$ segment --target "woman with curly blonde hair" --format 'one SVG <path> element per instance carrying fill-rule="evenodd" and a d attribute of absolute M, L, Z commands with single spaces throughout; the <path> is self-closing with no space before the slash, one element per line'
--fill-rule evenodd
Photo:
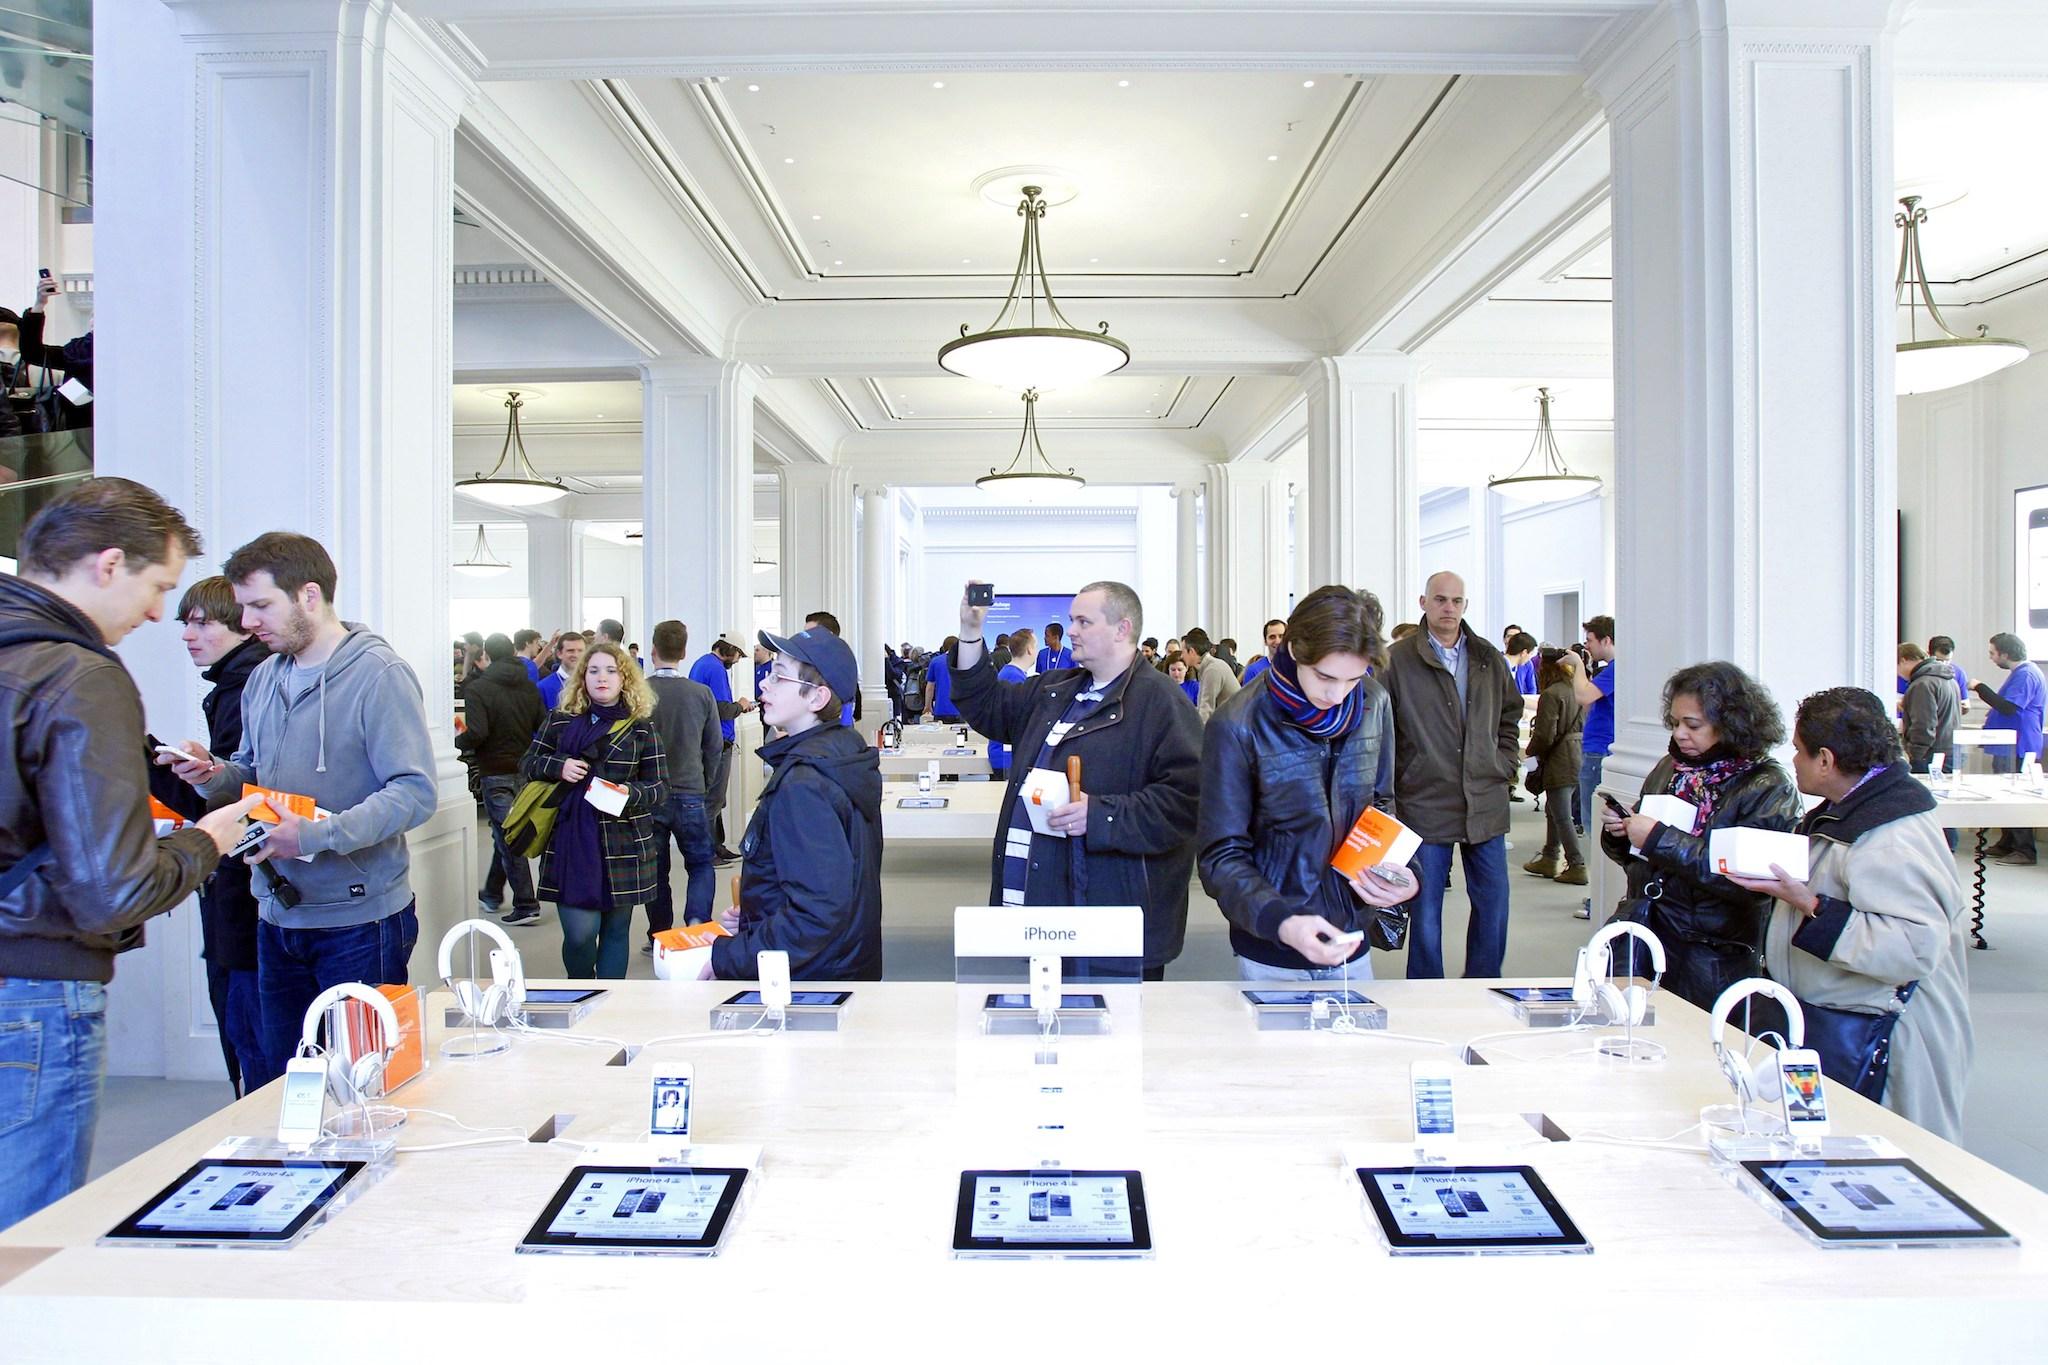
<path fill-rule="evenodd" d="M 657 733 L 649 722 L 655 699 L 641 672 L 621 645 L 594 643 L 565 688 L 560 707 L 549 716 L 522 759 L 522 775 L 528 780 L 561 783 L 557 818 L 542 858 L 539 897 L 557 903 L 562 926 L 564 974 L 573 979 L 625 977 L 633 906 L 654 898 L 657 852 L 654 816 L 666 793 L 665 759 Z"/>

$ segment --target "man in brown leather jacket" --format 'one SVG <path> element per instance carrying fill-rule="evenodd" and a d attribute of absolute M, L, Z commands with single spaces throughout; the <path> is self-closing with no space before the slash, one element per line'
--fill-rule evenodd
<path fill-rule="evenodd" d="M 69 1193 L 85 1180 L 104 1066 L 105 992 L 117 952 L 140 945 L 143 922 L 185 901 L 237 840 L 253 800 L 237 801 L 162 839 L 154 836 L 147 800 L 147 749 L 140 696 L 111 646 L 145 621 L 162 620 L 163 604 L 200 541 L 179 513 L 151 490 L 123 478 L 87 480 L 43 509 L 22 533 L 19 577 L 0 574 L 0 1115 L 14 1123 L 0 1134 L 0 1230 Z"/>

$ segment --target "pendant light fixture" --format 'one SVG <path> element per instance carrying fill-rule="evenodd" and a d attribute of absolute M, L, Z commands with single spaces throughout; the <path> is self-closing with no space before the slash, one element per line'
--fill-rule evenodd
<path fill-rule="evenodd" d="M 545 504 L 567 495 L 569 491 L 561 481 L 545 479 L 534 468 L 524 449 L 519 427 L 519 413 L 523 405 L 518 391 L 510 391 L 505 401 L 508 412 L 508 428 L 498 461 L 488 474 L 473 474 L 471 478 L 456 482 L 455 488 L 470 498 L 499 507 L 525 507 Z"/>
<path fill-rule="evenodd" d="M 498 559 L 489 547 L 483 525 L 478 523 L 475 543 L 466 558 L 455 561 L 452 567 L 459 573 L 476 578 L 494 577 L 507 571 L 512 567 L 509 563 Z"/>
<path fill-rule="evenodd" d="M 1015 494 L 1028 501 L 1080 490 L 1086 486 L 1085 480 L 1070 468 L 1063 473 L 1055 470 L 1045 456 L 1038 434 L 1034 407 L 1040 394 L 1034 389 L 1027 389 L 1022 396 L 1025 407 L 1024 425 L 1018 449 L 1009 465 L 1000 473 L 991 467 L 989 473 L 976 479 L 976 487 L 989 492 L 1002 491 Z"/>
<path fill-rule="evenodd" d="M 1523 460 L 1510 475 L 1488 478 L 1488 489 L 1522 501 L 1542 503 L 1562 500 L 1598 490 L 1602 482 L 1597 476 L 1571 473 L 1555 440 L 1551 418 L 1551 400 L 1547 387 L 1538 387 L 1539 418 L 1534 440 Z"/>
<path fill-rule="evenodd" d="M 1039 224 L 1047 210 L 1041 186 L 1028 185 L 1017 211 L 1025 223 L 1018 263 L 1004 305 L 988 328 L 974 334 L 962 323 L 961 336 L 943 345 L 938 352 L 938 363 L 952 373 L 998 385 L 1010 391 L 1047 390 L 1104 376 L 1125 366 L 1131 357 L 1127 345 L 1109 335 L 1106 320 L 1094 333 L 1073 327 L 1057 305 L 1045 272 L 1039 237 Z"/>
<path fill-rule="evenodd" d="M 1929 217 L 1918 195 L 1901 198 L 1902 211 L 1895 215 L 1895 224 L 1904 230 L 1896 282 L 1896 303 L 1908 309 L 1909 339 L 1896 347 L 1895 389 L 1899 395 L 1933 392 L 1973 382 L 2029 358 L 2029 348 L 2019 341 L 1988 336 L 1988 327 L 1980 326 L 1976 337 L 1959 336 L 1947 325 L 1934 301 L 1922 258 L 1919 227 Z M 1926 311 L 1930 336 L 1922 340 L 1921 309 Z"/>

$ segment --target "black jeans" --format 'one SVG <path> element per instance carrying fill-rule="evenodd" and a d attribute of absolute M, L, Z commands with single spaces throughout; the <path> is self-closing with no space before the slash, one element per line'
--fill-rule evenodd
<path fill-rule="evenodd" d="M 500 899 L 508 881 L 511 886 L 515 910 L 539 909 L 528 861 L 512 853 L 506 846 L 503 831 L 503 822 L 523 785 L 523 780 L 517 775 L 485 775 L 481 780 L 481 794 L 492 832 L 494 856 L 482 889 L 482 899 L 494 903 Z"/>

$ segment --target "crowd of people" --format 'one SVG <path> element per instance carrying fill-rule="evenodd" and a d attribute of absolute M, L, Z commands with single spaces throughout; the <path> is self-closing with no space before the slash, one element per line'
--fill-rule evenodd
<path fill-rule="evenodd" d="M 1680 667 L 1662 687 L 1669 749 L 1641 787 L 1692 812 L 1663 820 L 1597 791 L 1614 742 L 1615 621 L 1596 615 L 1570 647 L 1546 646 L 1512 626 L 1499 648 L 1470 629 L 1463 581 L 1439 572 L 1392 634 L 1372 592 L 1325 585 L 1264 626 L 1257 658 L 1197 627 L 1160 646 L 1129 586 L 1096 581 L 1075 594 L 1067 620 L 985 641 L 987 609 L 963 594 L 957 631 L 936 651 L 886 649 L 883 669 L 894 715 L 966 723 L 1001 748 L 1006 784 L 991 854 L 989 904 L 1142 906 L 1144 978 L 1158 980 L 1183 948 L 1193 878 L 1217 900 L 1244 980 L 1369 978 L 1369 948 L 1406 948 L 1409 977 L 1442 977 L 1442 905 L 1456 859 L 1470 906 L 1463 972 L 1498 976 L 1509 931 L 1506 837 L 1517 785 L 1545 802 L 1545 847 L 1524 871 L 1583 886 L 1587 834 L 1626 874 L 1617 916 L 1646 924 L 1666 947 L 1665 987 L 1704 1008 L 1729 981 L 1768 972 L 1800 997 L 1827 1074 L 1952 1137 L 1971 1052 L 1955 865 L 1918 772 L 1953 748 L 1955 719 L 1973 696 L 1945 638 L 1899 648 L 1899 698 L 1836 687 L 1803 700 L 1790 727 L 1764 684 L 1726 661 Z M 339 613 L 341 576 L 324 546 L 291 531 L 257 535 L 178 599 L 187 655 L 203 673 L 205 738 L 166 744 L 146 732 L 136 687 L 110 647 L 162 611 L 201 542 L 179 511 L 139 483 L 98 477 L 54 500 L 23 532 L 19 576 L 0 576 L 0 695 L 11 776 L 0 788 L 0 1042 L 31 1028 L 42 1038 L 39 1081 L 21 1119 L 0 1135 L 0 1228 L 81 1183 L 103 1065 L 105 985 L 147 921 L 199 892 L 207 978 L 229 1074 L 246 1091 L 282 1073 L 312 998 L 339 982 L 405 983 L 419 925 L 405 838 L 440 802 L 420 680 L 386 641 Z M 818 611 L 792 636 L 756 636 L 753 686 L 734 697 L 729 675 L 746 650 L 722 635 L 692 662 L 684 622 L 654 626 L 645 670 L 616 620 L 586 632 L 495 634 L 457 648 L 462 754 L 492 834 L 478 909 L 530 927 L 555 904 L 566 976 L 624 976 L 641 905 L 650 935 L 672 925 L 671 844 L 683 857 L 685 922 L 721 921 L 705 977 L 750 979 L 760 949 L 785 950 L 798 980 L 875 980 L 883 974 L 879 755 L 859 729 L 859 670 L 833 615 Z M 2005 684 L 1973 692 L 2014 740 L 2004 767 L 2040 750 L 2044 685 L 2021 640 L 2003 633 L 1989 642 Z M 1815 848 L 1809 877 L 1734 878 L 1706 856 L 1713 830 L 1737 826 L 1805 832 Z M 1393 815 L 1422 839 L 1408 865 L 1340 875 L 1331 856 L 1368 807 Z M 726 846 L 723 812 L 740 714 L 759 706 L 768 776 L 735 850 Z M 1024 773 L 1076 761 L 1081 781 L 1039 833 L 1017 796 Z M 260 804 L 267 837 L 247 858 L 223 864 Z M 739 861 L 736 903 L 716 910 L 715 867 Z M 2008 831 L 2008 857 L 2032 861 L 2031 833 Z M 1790 736 L 1791 772 L 1771 756 Z"/>

